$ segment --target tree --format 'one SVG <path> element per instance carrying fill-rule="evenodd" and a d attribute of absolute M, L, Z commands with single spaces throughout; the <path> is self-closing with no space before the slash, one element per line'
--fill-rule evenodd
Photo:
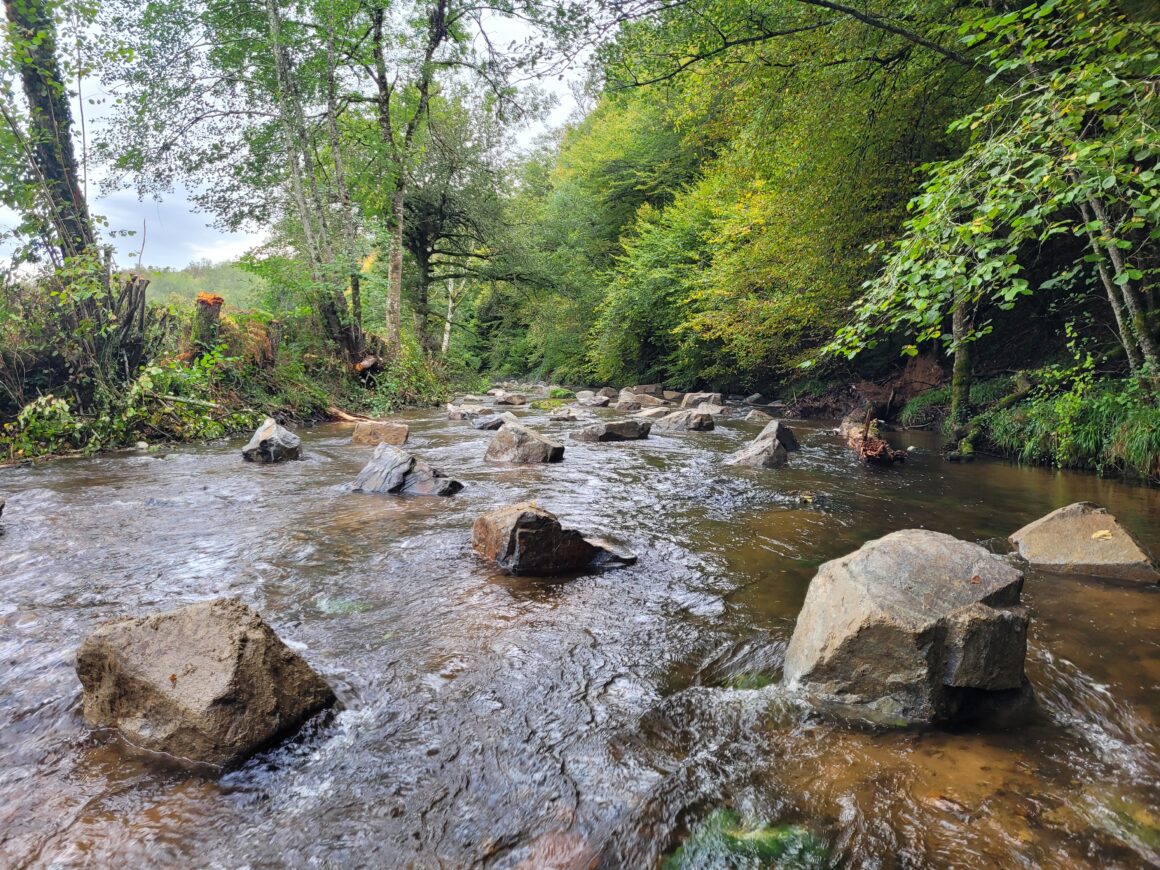
<path fill-rule="evenodd" d="M 941 341 L 956 355 L 953 418 L 962 423 L 969 379 L 969 344 L 990 332 L 989 319 L 970 315 L 989 306 L 1007 310 L 1031 293 L 1058 293 L 1095 274 L 1106 296 L 1131 370 L 1157 386 L 1160 368 L 1154 324 L 1149 321 L 1149 282 L 1156 274 L 1160 220 L 1159 137 L 1160 108 L 1155 93 L 1160 25 L 1130 19 L 1105 0 L 1045 0 L 1002 15 L 981 16 L 962 29 L 969 45 L 986 48 L 986 62 L 1006 84 L 989 102 L 955 122 L 952 129 L 971 132 L 972 142 L 960 157 L 928 165 L 923 192 L 912 202 L 902 238 L 888 252 L 881 275 L 867 284 L 852 323 L 840 331 L 830 350 L 854 355 L 886 332 L 903 331 L 912 335 L 911 354 L 924 341 Z M 1033 286 L 1027 277 L 1029 260 L 1050 241 L 1062 237 L 1076 240 L 1071 255 L 1052 264 L 1046 279 Z"/>

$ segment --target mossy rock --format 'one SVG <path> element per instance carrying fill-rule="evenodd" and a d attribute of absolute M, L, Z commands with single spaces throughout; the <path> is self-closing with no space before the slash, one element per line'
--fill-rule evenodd
<path fill-rule="evenodd" d="M 725 685 L 729 688 L 739 690 L 751 690 L 764 688 L 773 684 L 773 679 L 766 675 L 758 673 L 746 672 L 733 675 L 726 681 Z"/>
<path fill-rule="evenodd" d="M 537 410 L 550 411 L 558 408 L 567 404 L 567 400 L 562 398 L 551 398 L 549 399 L 543 399 L 534 401 L 529 404 L 529 408 Z"/>
<path fill-rule="evenodd" d="M 575 398 L 575 394 L 573 391 L 562 388 L 552 388 L 549 392 L 549 399 L 571 399 Z"/>
<path fill-rule="evenodd" d="M 778 868 L 782 870 L 811 870 L 833 866 L 825 843 L 807 828 L 799 825 L 770 825 L 760 822 L 748 823 L 735 811 L 719 808 L 697 826 L 680 847 L 667 858 L 663 866 L 667 870 L 700 870 L 704 868 Z"/>

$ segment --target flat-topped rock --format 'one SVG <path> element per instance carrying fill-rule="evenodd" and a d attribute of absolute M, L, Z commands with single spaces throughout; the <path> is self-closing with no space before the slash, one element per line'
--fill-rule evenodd
<path fill-rule="evenodd" d="M 640 419 L 655 420 L 666 416 L 672 413 L 667 407 L 653 407 L 641 410 L 634 415 L 634 417 Z"/>
<path fill-rule="evenodd" d="M 525 394 L 511 393 L 504 394 L 496 399 L 496 405 L 519 406 L 527 404 L 527 398 Z"/>
<path fill-rule="evenodd" d="M 76 671 L 83 688 L 84 719 L 90 726 L 116 728 L 133 745 L 189 760 L 220 765 L 232 765 L 278 738 L 297 730 L 308 717 L 335 702 L 330 687 L 299 655 L 284 644 L 256 612 L 234 597 L 199 603 L 155 615 L 114 620 L 97 628 L 84 640 L 77 654 Z"/>
<path fill-rule="evenodd" d="M 376 448 L 371 460 L 357 476 L 352 489 L 357 492 L 403 494 L 434 496 L 450 496 L 463 489 L 463 483 L 448 477 L 441 471 L 432 467 L 425 461 L 390 444 L 380 443 Z"/>
<path fill-rule="evenodd" d="M 706 413 L 715 416 L 722 414 L 725 410 L 724 406 L 717 404 L 703 402 L 698 404 L 694 410 L 695 410 L 701 413 Z"/>
<path fill-rule="evenodd" d="M 548 463 L 562 461 L 565 448 L 564 444 L 534 431 L 520 423 L 508 422 L 500 429 L 490 443 L 484 457 L 489 461 L 522 464 Z"/>
<path fill-rule="evenodd" d="M 724 405 L 721 393 L 697 392 L 685 394 L 681 401 L 681 408 L 694 408 L 702 403 L 719 406 Z"/>
<path fill-rule="evenodd" d="M 670 413 L 653 421 L 653 432 L 700 431 L 712 431 L 715 427 L 713 415 L 695 410 L 690 409 Z"/>
<path fill-rule="evenodd" d="M 480 415 L 473 418 L 471 423 L 474 429 L 486 431 L 495 431 L 510 423 L 517 423 L 519 418 L 510 412 L 505 411 L 501 414 Z"/>
<path fill-rule="evenodd" d="M 361 421 L 356 424 L 351 437 L 351 444 L 372 446 L 382 443 L 399 446 L 405 443 L 409 435 L 409 428 L 406 424 L 387 421 Z"/>
<path fill-rule="evenodd" d="M 300 459 L 300 438 L 279 424 L 272 417 L 266 417 L 242 451 L 243 459 L 250 462 L 271 463 Z"/>
<path fill-rule="evenodd" d="M 821 565 L 811 583 L 786 654 L 784 677 L 786 684 L 823 708 L 885 724 L 925 724 L 971 718 L 982 712 L 1025 705 L 1030 697 L 1024 674 L 1028 613 L 1020 604 L 1023 574 L 1007 561 L 974 544 L 927 530 L 904 530 L 869 542 L 853 553 Z"/>
<path fill-rule="evenodd" d="M 646 439 L 651 429 L 651 423 L 646 420 L 635 420 L 616 421 L 597 423 L 572 432 L 570 437 L 574 440 L 585 442 L 611 442 Z"/>
<path fill-rule="evenodd" d="M 582 407 L 607 407 L 610 402 L 609 396 L 595 395 L 581 398 L 579 393 L 578 396 L 576 404 Z"/>
<path fill-rule="evenodd" d="M 1084 575 L 1142 584 L 1160 583 L 1160 574 L 1148 551 L 1105 509 L 1092 503 L 1078 502 L 1056 510 L 1016 531 L 1009 539 L 1023 559 L 1035 567 L 1061 574 Z"/>
<path fill-rule="evenodd" d="M 578 573 L 590 568 L 632 564 L 636 557 L 622 547 L 599 538 L 587 538 L 578 531 L 564 528 L 553 514 L 532 502 L 525 502 L 488 512 L 475 520 L 472 531 L 472 547 L 484 558 L 494 562 L 505 572 L 518 575 L 549 576 Z"/>

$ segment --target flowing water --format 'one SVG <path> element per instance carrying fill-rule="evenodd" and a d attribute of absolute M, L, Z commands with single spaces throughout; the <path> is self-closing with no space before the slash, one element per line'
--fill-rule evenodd
<path fill-rule="evenodd" d="M 482 460 L 489 434 L 429 412 L 409 412 L 410 449 L 467 484 L 457 497 L 432 499 L 353 494 L 348 486 L 371 452 L 348 444 L 349 426 L 303 430 L 304 460 L 272 467 L 244 464 L 235 441 L 0 470 L 0 494 L 8 498 L 0 535 L 0 866 L 176 866 L 651 867 L 716 807 L 732 807 L 749 818 L 804 825 L 827 842 L 836 865 L 864 867 L 1138 867 L 1160 863 L 1160 591 L 1029 575 L 1024 597 L 1033 614 L 1027 670 L 1040 703 L 1032 720 L 1011 731 L 985 727 L 918 732 L 861 730 L 820 719 L 784 696 L 776 683 L 794 620 L 816 565 L 892 530 L 922 526 L 980 542 L 999 538 L 1052 509 L 1080 499 L 1102 503 L 1160 553 L 1160 491 L 1082 475 L 989 462 L 944 465 L 923 433 L 896 437 L 920 448 L 901 469 L 865 469 L 829 430 L 808 422 L 796 426 L 803 448 L 785 469 L 756 472 L 723 467 L 721 457 L 757 432 L 755 426 L 727 420 L 714 431 L 621 444 L 569 444 L 563 464 L 519 468 L 491 467 Z M 100 621 L 225 595 L 241 596 L 334 685 L 341 709 L 312 721 L 298 736 L 219 777 L 168 765 L 84 726 L 73 660 L 78 641 Z M 532 498 L 571 525 L 620 537 L 641 556 L 637 565 L 555 584 L 505 577 L 474 557 L 469 546 L 471 519 L 489 507 Z M 532 424 L 554 432 L 572 428 L 531 413 Z M 812 490 L 814 502 L 800 504 L 794 490 Z"/>

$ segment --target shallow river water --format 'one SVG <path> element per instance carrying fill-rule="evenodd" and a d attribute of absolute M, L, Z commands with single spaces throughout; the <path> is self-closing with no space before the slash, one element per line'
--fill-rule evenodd
<path fill-rule="evenodd" d="M 0 525 L 0 866 L 394 867 L 653 867 L 716 807 L 732 807 L 749 818 L 804 825 L 827 843 L 835 865 L 855 867 L 1136 867 L 1160 864 L 1160 591 L 1030 575 L 1023 595 L 1033 614 L 1027 666 L 1039 710 L 1020 727 L 908 732 L 860 730 L 820 719 L 783 696 L 777 685 L 786 644 L 815 566 L 892 530 L 919 526 L 986 543 L 1063 504 L 1087 499 L 1107 506 L 1155 552 L 1160 552 L 1160 491 L 1086 476 L 982 461 L 968 467 L 944 464 L 923 433 L 894 437 L 919 448 L 900 469 L 868 469 L 821 423 L 794 424 L 803 448 L 785 469 L 752 473 L 719 464 L 758 427 L 727 419 L 714 431 L 621 444 L 568 444 L 563 464 L 512 469 L 482 461 L 489 434 L 424 410 L 401 415 L 413 426 L 408 448 L 467 484 L 457 497 L 431 499 L 353 494 L 348 486 L 371 452 L 348 444 L 350 426 L 303 429 L 304 460 L 267 468 L 241 462 L 241 440 L 0 470 L 0 493 L 9 501 Z M 220 777 L 169 767 L 84 726 L 73 661 L 80 639 L 102 620 L 225 595 L 241 596 L 334 685 L 342 705 L 291 740 Z M 571 525 L 622 538 L 641 556 L 637 565 L 555 584 L 504 577 L 471 554 L 471 520 L 485 508 L 532 498 Z M 529 412 L 529 422 L 547 432 L 575 428 Z M 813 504 L 798 505 L 793 489 L 815 492 Z"/>

